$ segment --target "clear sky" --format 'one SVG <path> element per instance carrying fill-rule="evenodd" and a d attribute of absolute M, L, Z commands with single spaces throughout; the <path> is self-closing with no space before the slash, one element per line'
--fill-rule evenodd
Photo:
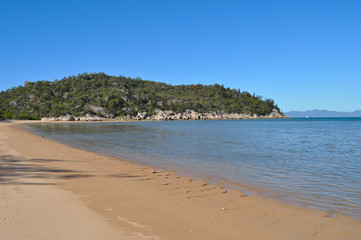
<path fill-rule="evenodd" d="M 121 75 L 174 84 L 223 84 L 227 87 L 239 89 L 274 99 L 282 111 L 322 109 L 342 111 L 353 111 L 361 108 L 361 1 L 339 0 L 266 1 L 254 0 L 242 1 L 221 0 L 217 1 L 209 0 L 141 0 L 95 1 L 87 0 L 35 1 L 0 0 L 0 91 L 22 84 L 26 81 L 53 80 L 85 72 L 104 72 L 110 75 Z"/>

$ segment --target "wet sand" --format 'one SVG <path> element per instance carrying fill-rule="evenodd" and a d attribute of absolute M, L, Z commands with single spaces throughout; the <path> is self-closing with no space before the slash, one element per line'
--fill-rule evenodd
<path fill-rule="evenodd" d="M 217 239 L 361 239 L 361 221 L 340 215 L 331 215 L 323 211 L 301 207 L 256 195 L 248 196 L 237 190 L 226 189 L 220 185 L 211 184 L 203 180 L 196 180 L 169 172 L 157 170 L 150 167 L 70 147 L 19 129 L 17 126 L 27 121 L 0 122 L 0 239 Z"/>

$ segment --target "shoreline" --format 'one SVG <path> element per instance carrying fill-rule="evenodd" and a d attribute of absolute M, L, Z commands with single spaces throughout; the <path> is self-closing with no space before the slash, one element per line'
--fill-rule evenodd
<path fill-rule="evenodd" d="M 207 171 L 196 171 L 190 165 L 188 168 L 176 167 L 165 167 L 166 163 L 162 165 L 145 161 L 141 161 L 132 155 L 124 156 L 114 154 L 110 151 L 101 151 L 75 144 L 73 147 L 64 140 L 59 139 L 55 136 L 45 136 L 49 139 L 66 145 L 71 147 L 78 148 L 83 150 L 105 155 L 105 156 L 118 158 L 124 161 L 127 161 L 143 165 L 158 170 L 174 172 L 175 174 L 195 179 L 207 181 L 209 183 L 219 185 L 231 189 L 239 190 L 248 195 L 254 195 L 254 194 L 262 196 L 268 199 L 272 199 L 299 206 L 309 208 L 325 211 L 329 214 L 342 214 L 356 219 L 361 220 L 361 216 L 357 205 L 349 205 L 345 208 L 341 203 L 338 206 L 326 204 L 318 199 L 312 199 L 312 195 L 308 196 L 309 195 L 298 194 L 296 198 L 291 195 L 286 195 L 279 192 L 277 188 L 270 188 L 264 185 L 260 186 L 261 185 L 256 186 L 253 181 L 233 181 L 227 175 L 215 177 L 215 175 L 209 175 Z M 42 125 L 45 124 L 67 124 L 72 123 L 81 125 L 84 124 L 88 124 L 100 126 L 102 122 L 83 122 L 73 121 L 71 122 L 45 122 L 37 123 Z M 112 121 L 102 123 L 126 124 L 140 124 L 143 122 L 150 122 L 147 120 L 142 121 L 116 122 Z M 36 128 L 26 127 L 22 128 L 33 133 L 38 136 L 41 136 L 47 133 L 36 132 Z M 173 158 L 170 154 L 166 157 L 169 158 Z M 276 121 L 281 119 L 271 119 Z M 207 122 L 212 120 L 203 120 Z"/>
<path fill-rule="evenodd" d="M 74 147 L 65 143 L 33 133 L 30 129 L 21 128 L 21 126 L 25 126 L 28 124 L 21 124 L 20 129 L 31 133 L 37 136 L 40 136 L 63 145 L 73 148 L 107 157 L 113 158 L 121 161 L 139 165 L 151 168 L 157 171 L 161 171 L 170 172 L 177 175 L 195 180 L 200 180 L 205 181 L 211 184 L 218 185 L 222 187 L 227 189 L 231 189 L 242 192 L 241 194 L 246 196 L 251 195 L 260 195 L 260 196 L 293 205 L 310 208 L 323 211 L 327 213 L 331 212 L 318 208 L 307 207 L 305 203 L 299 202 L 298 204 L 283 200 L 269 194 L 262 195 L 261 192 L 269 192 L 267 189 L 245 185 L 241 183 L 235 182 L 223 177 L 218 179 L 213 179 L 207 176 L 199 174 L 185 170 L 179 169 L 174 169 L 162 166 L 155 165 L 151 164 L 139 163 L 134 160 L 130 158 L 126 158 L 117 156 L 113 156 L 109 154 L 92 151 L 86 149 Z M 62 123 L 71 124 L 83 124 L 89 123 L 93 124 L 112 123 L 129 123 L 152 122 L 160 122 L 160 120 L 128 120 L 118 121 L 114 120 L 96 121 L 46 121 L 34 120 L 38 123 L 43 124 L 64 124 Z M 203 121 L 216 121 L 239 120 L 262 120 L 260 119 L 208 119 Z M 174 121 L 198 121 L 196 120 L 171 120 Z M 265 120 L 281 120 L 279 119 L 262 119 Z M 355 218 L 350 216 L 348 217 Z"/>
<path fill-rule="evenodd" d="M 109 155 L 105 153 L 102 153 L 81 148 L 74 147 L 65 143 L 49 138 L 45 136 L 38 135 L 30 130 L 26 129 L 22 129 L 21 126 L 25 126 L 28 124 L 22 124 L 18 128 L 22 130 L 26 131 L 36 136 L 45 138 L 49 140 L 66 146 L 72 148 L 100 155 L 106 157 L 117 159 L 120 161 L 126 162 L 143 166 L 151 168 L 160 171 L 170 172 L 181 176 L 193 179 L 202 180 L 206 181 L 212 184 L 219 185 L 225 187 L 243 192 L 246 191 L 252 192 L 252 194 L 259 194 L 256 192 L 264 192 L 269 190 L 261 188 L 253 187 L 234 182 L 226 178 L 213 179 L 206 176 L 200 175 L 195 174 L 185 170 L 168 168 L 168 167 L 142 163 L 139 163 L 132 159 L 123 157 Z M 65 121 L 47 122 L 35 120 L 42 124 L 65 124 L 63 123 L 70 124 L 84 124 L 89 123 L 93 124 L 112 123 L 129 123 L 152 122 L 159 122 L 159 120 L 144 120 L 140 121 L 136 120 L 124 121 L 97 121 L 93 122 L 89 121 Z M 211 121 L 236 120 L 234 119 L 219 119 L 215 120 L 202 120 L 205 121 Z M 188 120 L 174 120 L 177 121 L 190 121 Z M 252 120 L 250 119 L 237 119 L 240 120 Z M 192 121 L 197 121 L 195 120 L 189 120 Z"/>
<path fill-rule="evenodd" d="M 19 129 L 19 125 L 35 121 L 0 122 L 3 145 L 1 149 L 1 167 L 13 164 L 8 158 L 15 159 L 20 163 L 30 168 L 27 172 L 22 169 L 7 166 L 7 178 L 0 181 L 1 191 L 10 187 L 19 185 L 25 189 L 34 186 L 27 183 L 35 181 L 42 183 L 35 186 L 39 188 L 47 187 L 51 190 L 62 190 L 61 195 L 68 194 L 81 199 L 82 206 L 101 219 L 100 223 L 105 224 L 117 233 L 125 234 L 130 239 L 138 237 L 144 239 L 264 239 L 358 239 L 361 234 L 361 221 L 347 216 L 329 214 L 320 210 L 302 207 L 257 195 L 247 196 L 237 189 L 226 189 L 220 185 L 197 179 L 181 176 L 169 171 L 157 170 L 151 167 L 126 160 L 107 156 L 78 149 L 33 134 L 25 130 Z M 23 185 L 21 181 L 28 182 Z"/>

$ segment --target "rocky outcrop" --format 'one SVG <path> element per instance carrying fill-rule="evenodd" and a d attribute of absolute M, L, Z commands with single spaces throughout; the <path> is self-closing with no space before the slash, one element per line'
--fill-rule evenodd
<path fill-rule="evenodd" d="M 246 114 L 230 113 L 230 114 L 222 112 L 199 113 L 193 110 L 187 110 L 182 113 L 176 113 L 172 111 L 162 111 L 158 109 L 156 110 L 156 114 L 149 119 L 154 120 L 162 121 L 169 120 L 210 120 L 233 119 L 278 119 L 289 118 L 279 113 L 277 109 L 273 109 L 270 115 L 263 116 L 259 116 L 254 114 L 252 115 Z"/>
<path fill-rule="evenodd" d="M 268 116 L 268 118 L 272 119 L 285 118 L 290 118 L 287 116 L 283 115 L 276 109 L 272 109 L 272 111 Z"/>
<path fill-rule="evenodd" d="M 101 114 L 100 115 L 105 117 L 109 117 L 108 113 L 107 115 L 107 110 L 105 108 L 101 107 L 88 104 L 87 103 L 84 107 L 87 109 L 91 110 L 92 111 L 97 114 Z"/>
<path fill-rule="evenodd" d="M 41 118 L 41 121 L 103 121 L 107 119 L 103 117 L 94 116 L 89 114 L 84 115 L 86 116 L 78 117 L 73 117 L 72 115 L 68 114 L 67 115 L 58 117 L 59 118 L 54 117 L 46 118 L 47 117 Z"/>
<path fill-rule="evenodd" d="M 102 121 L 107 119 L 103 117 L 99 117 L 95 115 L 87 114 L 86 115 L 82 117 L 78 117 L 77 116 L 76 121 Z"/>
<path fill-rule="evenodd" d="M 269 115 L 263 115 L 259 116 L 255 114 L 249 115 L 251 114 L 227 113 L 221 112 L 199 113 L 193 110 L 187 110 L 182 113 L 176 113 L 170 110 L 164 111 L 157 109 L 155 111 L 156 114 L 152 116 L 148 116 L 148 112 L 140 112 L 134 117 L 128 115 L 124 117 L 110 118 L 100 117 L 89 114 L 85 116 L 81 117 L 74 117 L 68 113 L 66 116 L 62 116 L 58 118 L 42 118 L 42 121 L 102 121 L 106 120 L 125 121 L 129 121 L 136 120 L 134 121 L 149 120 L 159 121 L 178 120 L 215 120 L 238 119 L 285 119 L 290 117 L 281 114 L 277 109 L 273 109 Z"/>

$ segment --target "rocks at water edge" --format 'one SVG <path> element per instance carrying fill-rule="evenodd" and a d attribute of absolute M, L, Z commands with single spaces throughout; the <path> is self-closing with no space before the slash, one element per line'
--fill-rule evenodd
<path fill-rule="evenodd" d="M 234 119 L 285 119 L 290 117 L 281 114 L 277 109 L 273 109 L 269 115 L 263 115 L 259 116 L 255 114 L 247 114 L 229 113 L 219 112 L 199 113 L 193 110 L 187 110 L 182 113 L 176 113 L 170 110 L 164 111 L 157 109 L 155 111 L 156 115 L 149 116 L 147 112 L 140 112 L 134 117 L 130 115 L 120 118 L 122 117 L 113 118 L 112 116 L 100 117 L 95 115 L 87 114 L 81 117 L 74 117 L 69 114 L 57 118 L 53 117 L 47 118 L 42 118 L 41 121 L 102 121 L 106 120 L 125 121 L 130 121 L 153 120 L 157 121 L 178 120 L 211 120 Z"/>

